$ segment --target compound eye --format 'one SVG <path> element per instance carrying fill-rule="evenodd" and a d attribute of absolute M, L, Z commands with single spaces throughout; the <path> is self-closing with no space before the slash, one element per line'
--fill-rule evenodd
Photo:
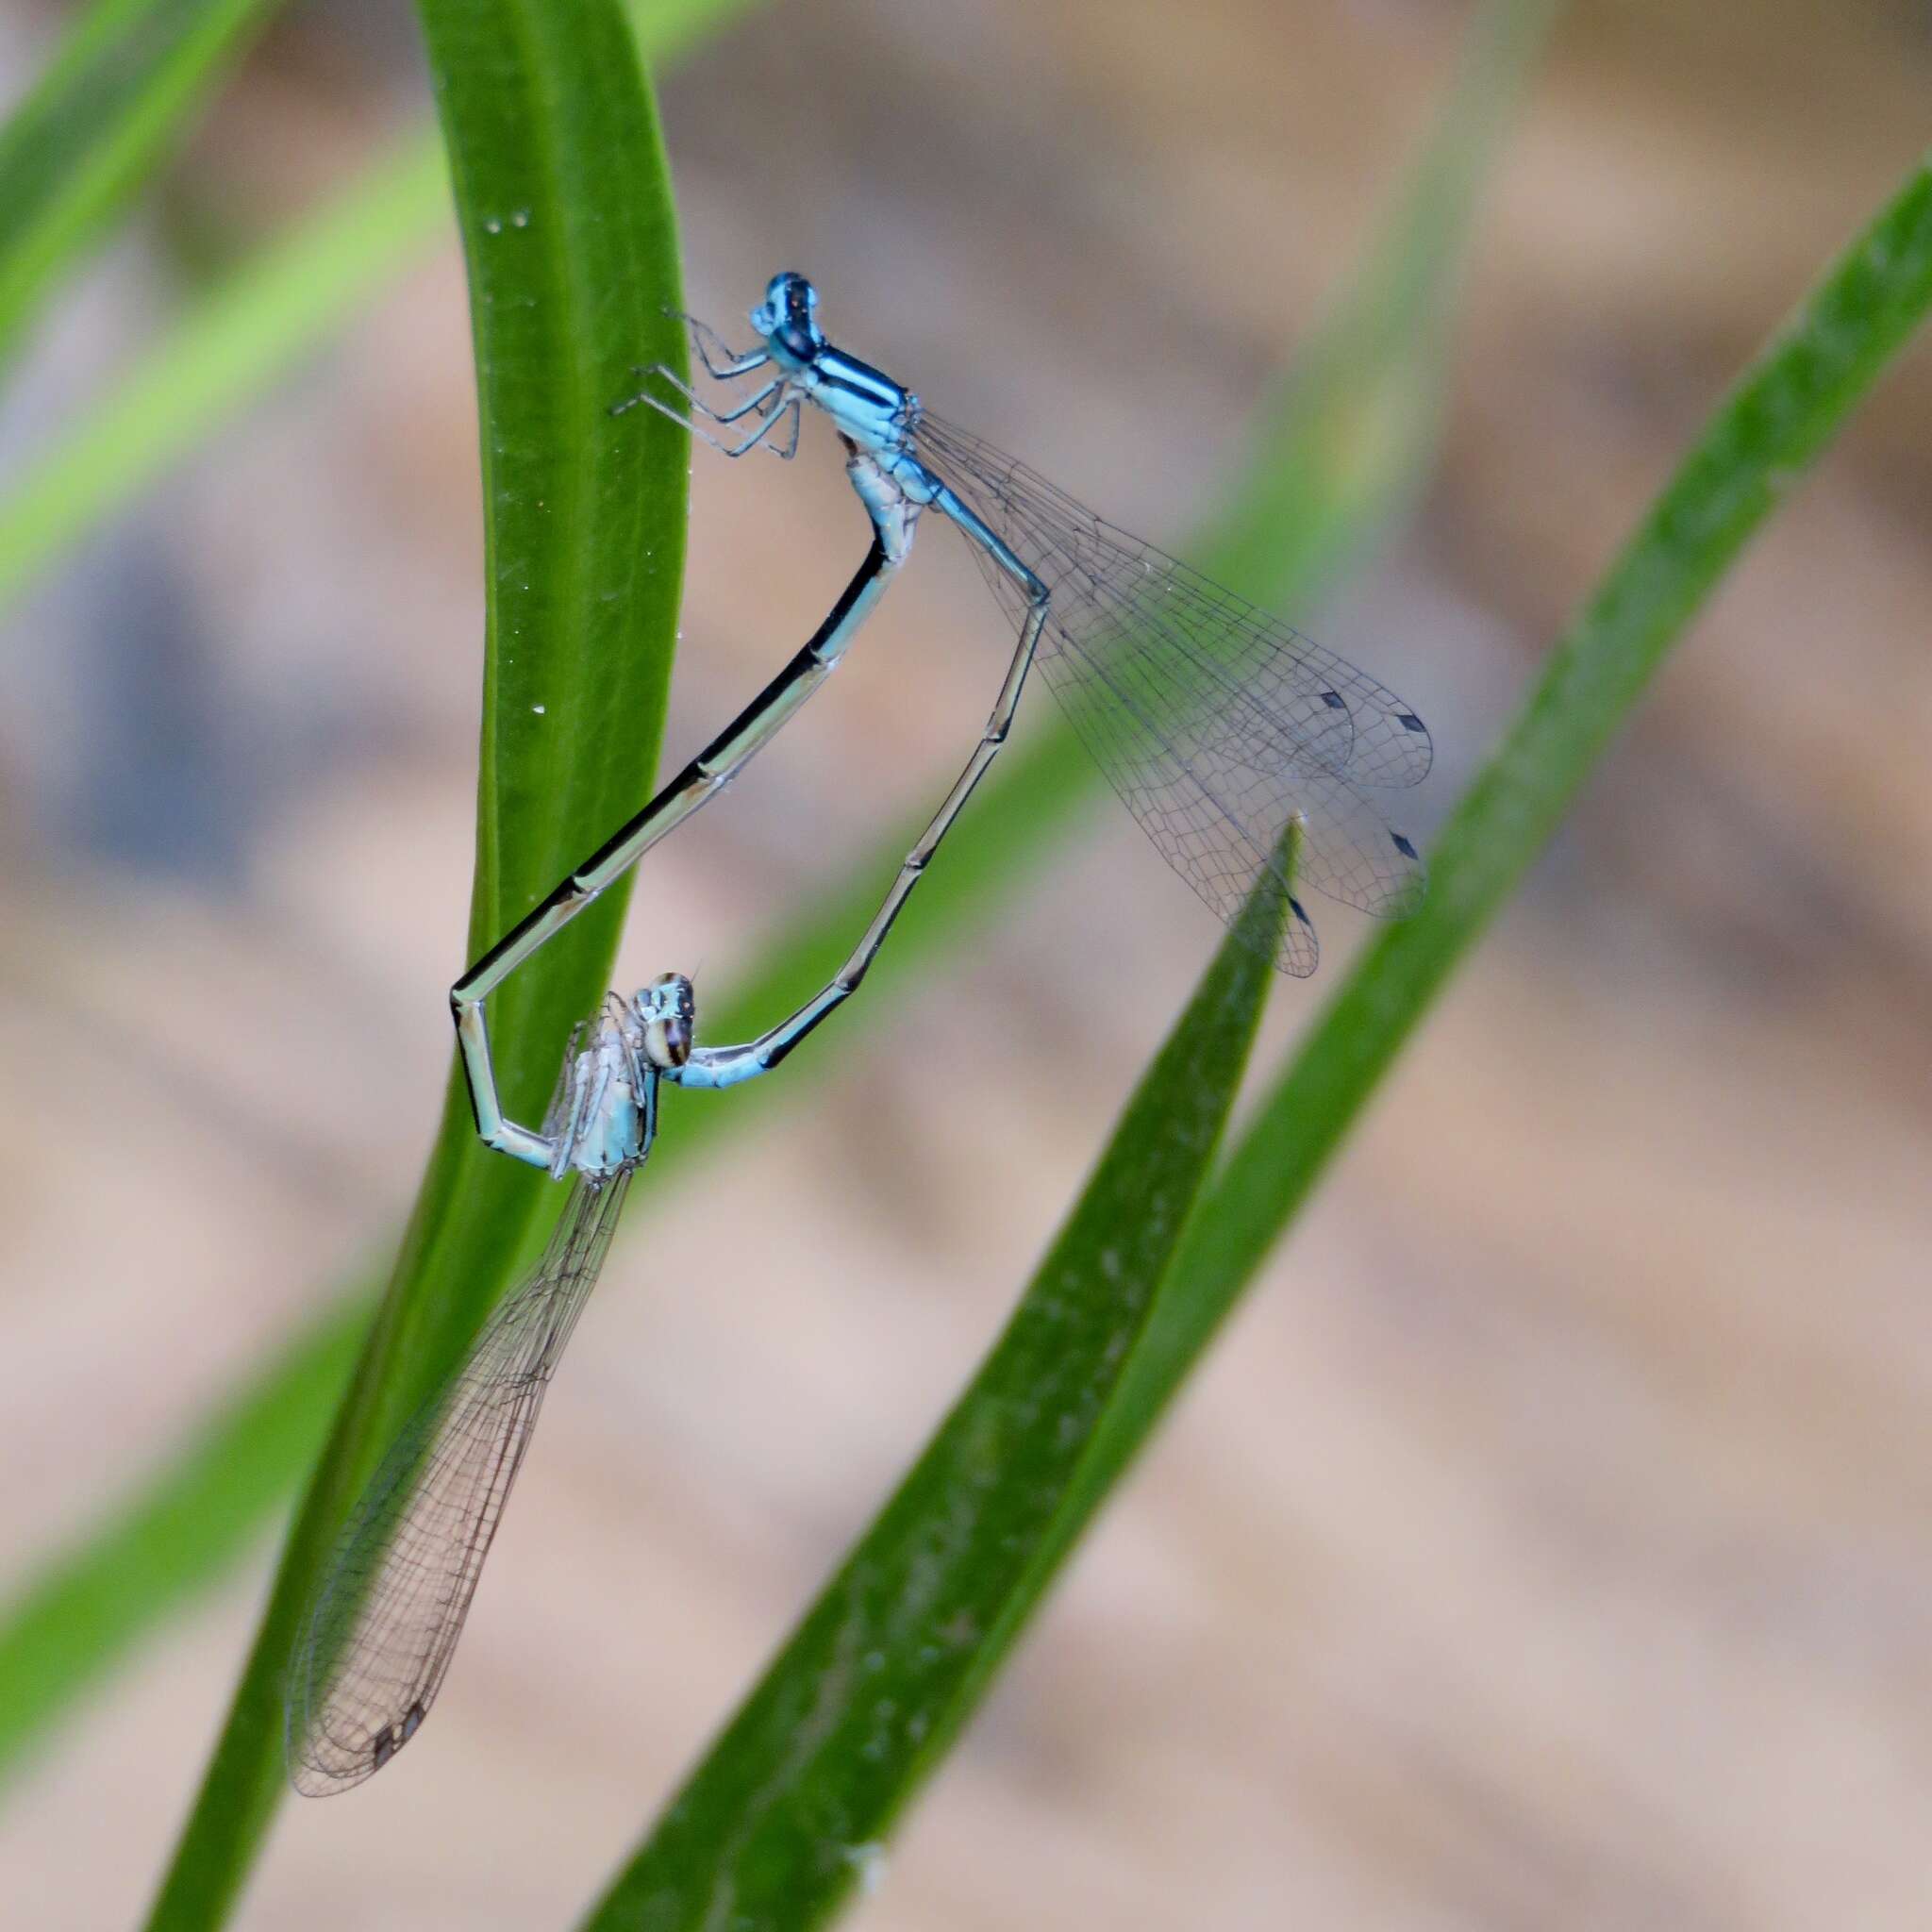
<path fill-rule="evenodd" d="M 643 1053 L 662 1072 L 686 1066 L 693 1048 L 694 1020 L 694 992 L 688 975 L 666 972 L 634 996 L 633 1005 L 637 1021 L 641 1024 Z"/>
<path fill-rule="evenodd" d="M 682 1068 L 689 1060 L 692 1044 L 691 1027 L 688 1016 L 671 1015 L 652 1019 L 646 1025 L 644 1036 L 645 1051 L 653 1062 L 662 1070 Z"/>

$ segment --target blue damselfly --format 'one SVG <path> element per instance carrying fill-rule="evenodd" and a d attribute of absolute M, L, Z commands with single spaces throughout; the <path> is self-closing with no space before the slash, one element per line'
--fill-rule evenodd
<path fill-rule="evenodd" d="M 908 389 L 830 343 L 816 321 L 817 291 L 803 275 L 777 275 L 749 319 L 760 342 L 738 353 L 699 319 L 685 316 L 703 370 L 718 383 L 764 378 L 730 406 L 715 408 L 664 367 L 646 372 L 653 385 L 612 409 L 654 407 L 732 458 L 763 447 L 792 457 L 808 404 L 830 419 L 844 446 L 848 475 L 874 527 L 868 555 L 814 636 L 724 731 L 462 976 L 451 998 L 481 1134 L 495 1147 L 542 1165 L 544 1152 L 504 1123 L 494 1086 L 483 1004 L 491 990 L 653 845 L 729 781 L 830 675 L 909 554 L 921 513 L 931 508 L 962 532 L 1019 641 L 980 740 L 846 962 L 815 997 L 756 1041 L 734 1077 L 774 1064 L 858 985 L 917 880 L 1006 738 L 1035 657 L 1077 735 L 1166 859 L 1225 922 L 1232 922 L 1262 871 L 1274 868 L 1287 824 L 1302 820 L 1297 880 L 1374 916 L 1398 915 L 1419 903 L 1425 874 L 1415 844 L 1386 820 L 1373 794 L 1415 785 L 1430 768 L 1432 742 L 1422 717 L 1386 687 L 1252 604 L 1095 515 L 1025 466 L 927 410 Z M 1285 973 L 1311 974 L 1320 956 L 1312 921 L 1297 896 L 1274 958 Z M 713 432 L 749 419 L 753 426 L 732 441 Z"/>

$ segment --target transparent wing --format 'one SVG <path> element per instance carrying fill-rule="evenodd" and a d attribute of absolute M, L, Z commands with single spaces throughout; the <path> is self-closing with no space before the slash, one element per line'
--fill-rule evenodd
<path fill-rule="evenodd" d="M 326 1795 L 354 1786 L 381 1768 L 420 1727 L 445 1676 L 493 1536 L 536 1424 L 546 1387 L 602 1268 L 633 1168 L 604 1180 L 579 1177 L 538 1270 L 492 1315 L 458 1374 L 407 1426 L 369 1484 L 338 1540 L 295 1647 L 287 1690 L 288 1757 L 291 1782 L 306 1795 Z"/>
<path fill-rule="evenodd" d="M 1419 903 L 1425 874 L 1411 841 L 1391 826 L 1363 791 L 1414 785 L 1428 770 L 1433 748 L 1424 724 L 1397 695 L 1307 638 L 1157 549 L 1106 523 L 1028 468 L 954 425 L 927 414 L 915 430 L 918 453 L 1046 583 L 1053 595 L 1038 658 L 1041 674 L 1101 769 L 1170 862 L 1225 921 L 1232 922 L 1293 816 L 1306 820 L 1298 876 L 1325 894 L 1376 915 L 1399 915 Z M 1312 972 L 1317 956 L 1312 928 L 1298 906 L 1276 963 L 1292 974 Z M 1024 619 L 1021 591 L 974 545 L 981 570 L 1011 620 Z"/>

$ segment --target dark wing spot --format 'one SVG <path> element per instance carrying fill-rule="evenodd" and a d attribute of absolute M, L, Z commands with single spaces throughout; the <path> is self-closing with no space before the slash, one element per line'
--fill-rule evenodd
<path fill-rule="evenodd" d="M 1312 927 L 1312 922 L 1299 899 L 1291 897 L 1289 903 L 1293 915 L 1304 924 Z"/>
<path fill-rule="evenodd" d="M 1340 693 L 1332 690 L 1324 691 L 1321 694 L 1324 703 L 1332 708 L 1346 708 L 1345 701 Z"/>
<path fill-rule="evenodd" d="M 1404 835 L 1398 832 L 1391 832 L 1391 837 L 1395 849 L 1407 859 L 1419 862 L 1419 854 L 1409 840 Z"/>
<path fill-rule="evenodd" d="M 425 1715 L 424 1705 L 419 1701 L 411 1706 L 401 1721 L 386 1727 L 375 1736 L 372 1749 L 373 1768 L 379 1771 L 418 1730 Z"/>
<path fill-rule="evenodd" d="M 1420 734 L 1426 732 L 1426 727 L 1423 720 L 1413 713 L 1404 712 L 1396 714 L 1398 723 L 1410 732 Z"/>

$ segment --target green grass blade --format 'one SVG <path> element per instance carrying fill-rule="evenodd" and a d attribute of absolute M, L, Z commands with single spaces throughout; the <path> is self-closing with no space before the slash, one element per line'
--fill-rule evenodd
<path fill-rule="evenodd" d="M 361 311 L 375 293 L 444 232 L 449 211 L 447 168 L 441 138 L 432 130 L 402 143 L 332 200 L 205 295 L 176 326 L 0 498 L 0 615 L 75 544 L 208 440 L 215 431 Z M 747 0 L 641 0 L 632 8 L 640 50 L 648 61 L 660 64 L 747 4 Z"/>
<path fill-rule="evenodd" d="M 11 354 L 24 328 L 60 271 L 100 232 L 160 163 L 195 108 L 267 17 L 272 0 L 101 0 L 73 26 L 42 78 L 0 130 L 0 360 Z"/>
<path fill-rule="evenodd" d="M 682 435 L 646 411 L 613 422 L 607 406 L 629 391 L 633 362 L 661 358 L 682 367 L 682 334 L 662 311 L 679 301 L 674 218 L 658 125 L 626 17 L 614 0 L 553 8 L 542 0 L 423 0 L 468 260 L 478 374 L 489 591 L 473 949 L 494 938 L 648 792 L 680 596 L 688 457 Z M 448 1373 L 555 1194 L 541 1175 L 487 1153 L 474 1136 L 458 1074 L 452 1076 L 441 1130 L 390 1288 L 289 1542 L 222 1737 L 150 1923 L 159 1928 L 209 1927 L 231 1907 L 283 1788 L 281 1684 L 295 1630 L 340 1520 L 399 1421 Z M 610 970 L 625 893 L 616 891 L 584 915 L 494 1000 L 499 1071 L 513 1111 L 541 1112 L 569 1025 L 595 1004 Z"/>
<path fill-rule="evenodd" d="M 1430 894 L 1417 916 L 1382 931 L 1362 956 L 1259 1109 L 1200 1205 L 1088 1468 L 1061 1541 L 1071 1541 L 1145 1441 L 1216 1330 L 1297 1211 L 1388 1068 L 1453 971 L 1523 876 L 1666 656 L 1745 544 L 1918 326 L 1932 302 L 1932 162 L 1922 162 L 1880 217 L 1851 245 L 1724 402 L 1559 643 L 1509 728 L 1459 802 L 1431 856 Z"/>
<path fill-rule="evenodd" d="M 1472 225 L 1476 192 L 1550 9 L 1539 0 L 1501 0 L 1489 10 L 1436 134 L 1424 149 L 1362 278 L 1307 346 L 1274 405 L 1238 503 L 1272 501 L 1285 520 L 1280 528 L 1210 529 L 1192 549 L 1223 576 L 1281 608 L 1312 601 L 1338 566 L 1361 550 L 1410 492 L 1430 451 L 1440 396 L 1442 317 Z M 945 854 L 908 908 L 865 989 L 871 1013 L 926 979 L 954 940 L 1028 868 L 1042 865 L 1096 788 L 1091 764 L 1064 732 L 1048 731 L 1027 748 L 1008 750 L 946 844 Z M 819 895 L 737 988 L 706 1007 L 708 1036 L 748 1036 L 821 983 L 866 923 L 917 826 L 891 835 L 844 886 Z M 190 1463 L 167 1471 L 145 1494 L 197 1496 L 196 1538 L 178 1546 L 183 1576 L 175 1601 L 212 1586 L 244 1552 L 269 1507 L 242 1514 L 240 1494 L 210 1482 L 193 1491 Z M 167 1602 L 157 1602 L 152 1619 L 126 1602 L 116 1565 L 90 1559 L 88 1543 L 60 1566 L 72 1584 L 85 1579 L 92 1624 L 103 1636 L 94 1669 L 116 1665 L 154 1626 Z M 774 1081 L 741 1089 L 730 1108 L 692 1108 L 653 1157 L 654 1185 L 680 1161 L 698 1158 L 794 1083 Z M 234 1407 L 268 1411 L 281 1393 L 295 1403 L 327 1367 L 327 1325 L 297 1338 L 264 1367 Z M 0 1682 L 36 1679 L 49 1669 L 43 1626 L 14 1612 L 0 1628 Z M 62 1697 L 51 1695 L 13 1712 L 0 1700 L 0 1771 L 15 1761 L 63 1710 Z M 283 1494 L 309 1471 L 320 1435 L 306 1448 L 294 1432 L 266 1434 L 245 1451 L 275 1471 Z M 0 512 L 0 603 L 23 579 L 12 572 L 6 512 Z M 376 1285 L 364 1281 L 340 1291 L 362 1308 L 372 1304 Z M 364 260 L 354 218 L 344 220 L 344 254 Z M 438 153 L 424 175 L 440 192 L 444 174 Z M 288 275 L 286 300 L 301 303 L 302 277 Z M 221 384 L 220 357 L 208 355 L 208 379 Z M 127 1505 L 115 1523 L 138 1522 L 139 1504 Z M 156 406 L 167 408 L 167 384 L 156 377 Z M 92 515 L 81 491 L 75 528 Z M 87 1680 L 73 1674 L 59 1680 L 77 1694 Z M 398 220 L 406 246 L 415 217 Z"/>
<path fill-rule="evenodd" d="M 1288 902 L 1284 885 L 1266 877 L 1128 1103 L 1098 1166 L 998 1342 L 922 1456 L 587 1923 L 590 1932 L 666 1932 L 737 1924 L 780 1932 L 824 1924 L 960 1724 L 986 1678 L 980 1654 L 1005 1624 L 1132 1351 L 1228 1117 L 1272 978 L 1272 959 Z"/>

